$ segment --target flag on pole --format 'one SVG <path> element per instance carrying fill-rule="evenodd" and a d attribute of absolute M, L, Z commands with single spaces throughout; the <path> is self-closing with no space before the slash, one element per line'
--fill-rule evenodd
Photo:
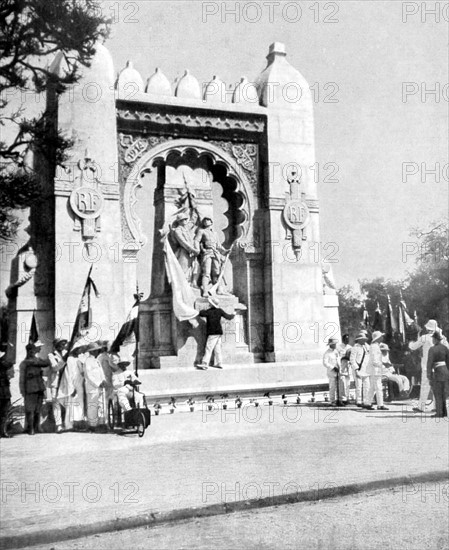
<path fill-rule="evenodd" d="M 379 302 L 377 302 L 377 306 L 375 311 L 374 314 L 373 326 L 372 327 L 373 331 L 379 331 L 383 332 L 384 328 L 384 324 L 381 311 L 380 309 Z"/>
<path fill-rule="evenodd" d="M 93 290 L 97 298 L 99 298 L 99 293 L 95 284 L 91 276 L 93 265 L 93 263 L 90 268 L 84 288 L 77 314 L 68 349 L 69 353 L 76 341 L 83 336 L 83 331 L 85 331 L 91 326 L 92 322 L 91 297 L 91 290 Z"/>
<path fill-rule="evenodd" d="M 406 339 L 406 331 L 404 315 L 403 306 L 403 302 L 401 301 L 398 306 L 398 314 L 399 328 L 399 332 L 402 342 L 405 343 Z"/>
<path fill-rule="evenodd" d="M 194 309 L 195 296 L 175 255 L 166 235 L 163 240 L 163 245 L 165 256 L 165 264 L 168 280 L 172 288 L 173 302 L 173 310 L 176 317 L 179 321 L 191 320 L 198 316 L 198 311 Z"/>
<path fill-rule="evenodd" d="M 140 299 L 142 295 L 137 292 L 134 296 L 134 303 L 124 323 L 120 329 L 118 334 L 111 346 L 110 351 L 112 353 L 119 353 L 121 346 L 137 342 L 138 332 L 138 315 Z"/>
<path fill-rule="evenodd" d="M 91 288 L 94 292 L 96 297 L 99 298 L 99 293 L 95 284 L 91 276 L 93 265 L 93 263 L 89 270 L 78 310 L 69 344 L 67 349 L 66 358 L 77 341 L 83 336 L 82 331 L 86 331 L 91 326 L 92 322 L 91 299 Z M 66 367 L 66 363 L 60 371 L 57 392 L 58 394 L 63 376 Z"/>
<path fill-rule="evenodd" d="M 390 297 L 387 293 L 387 307 L 386 330 L 386 334 L 387 338 L 393 339 L 395 334 L 398 332 L 398 325 L 394 315 L 393 309 L 391 303 Z"/>
<path fill-rule="evenodd" d="M 365 325 L 365 329 L 369 327 L 369 321 L 370 321 L 368 312 L 366 308 L 366 303 L 364 299 L 362 306 L 362 318 L 363 324 Z"/>
<path fill-rule="evenodd" d="M 34 309 L 32 317 L 28 344 L 33 344 L 39 340 L 39 336 L 37 326 L 36 316 L 36 312 Z"/>

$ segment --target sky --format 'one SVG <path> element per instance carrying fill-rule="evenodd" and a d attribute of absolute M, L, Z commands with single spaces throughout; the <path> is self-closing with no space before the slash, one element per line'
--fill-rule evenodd
<path fill-rule="evenodd" d="M 301 72 L 315 92 L 315 113 L 316 159 L 321 169 L 318 186 L 322 243 L 336 243 L 338 251 L 333 269 L 337 285 L 352 284 L 358 289 L 357 279 L 380 277 L 400 278 L 415 267 L 415 255 L 404 256 L 404 243 L 417 241 L 409 234 L 412 227 L 425 228 L 448 214 L 448 28 L 448 10 L 433 15 L 416 2 L 383 1 L 303 2 L 258 2 L 258 9 L 253 2 L 162 1 L 102 2 L 103 13 L 114 18 L 112 36 L 105 44 L 111 52 L 117 72 L 130 59 L 145 80 L 159 67 L 172 83 L 187 68 L 202 83 L 217 75 L 228 84 L 236 84 L 242 75 L 252 80 L 265 68 L 269 44 L 276 41 L 285 43 L 288 61 Z M 337 182 L 329 182 L 330 170 L 326 163 L 338 165 Z M 335 91 L 334 102 L 327 102 L 330 92 Z M 438 175 L 430 173 L 436 166 Z"/>
<path fill-rule="evenodd" d="M 449 94 L 448 59 L 449 8 L 447 3 L 427 2 L 428 7 L 439 6 L 442 11 L 435 14 L 426 11 L 421 2 L 382 1 L 298 2 L 268 2 L 135 1 L 100 1 L 102 15 L 113 18 L 112 33 L 105 45 L 111 52 L 116 73 L 131 59 L 145 81 L 158 66 L 172 83 L 188 69 L 202 84 L 217 75 L 228 84 L 236 84 L 244 75 L 252 82 L 265 67 L 269 44 L 276 41 L 285 43 L 288 61 L 300 71 L 314 91 L 315 147 L 319 169 L 318 190 L 323 259 L 327 259 L 325 243 L 334 243 L 327 250 L 336 252 L 332 266 L 337 286 L 352 284 L 358 290 L 358 279 L 379 277 L 401 278 L 414 269 L 417 253 L 404 255 L 404 250 L 415 250 L 416 237 L 409 236 L 412 227 L 426 228 L 448 215 L 448 98 Z M 330 165 L 339 168 L 331 179 Z M 437 167 L 437 175 L 429 173 Z"/>

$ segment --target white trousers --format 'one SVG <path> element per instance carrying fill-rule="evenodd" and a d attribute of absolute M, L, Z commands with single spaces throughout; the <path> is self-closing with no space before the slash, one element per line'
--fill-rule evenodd
<path fill-rule="evenodd" d="M 369 376 L 361 377 L 357 376 L 357 371 L 353 368 L 353 374 L 356 392 L 356 403 L 361 404 L 366 402 L 369 390 L 370 385 Z"/>
<path fill-rule="evenodd" d="M 118 401 L 122 410 L 125 411 L 131 410 L 131 407 L 129 399 L 133 397 L 133 391 L 127 387 L 123 386 L 116 391 L 117 395 Z M 135 405 L 139 408 L 143 408 L 143 394 L 136 391 L 134 394 Z"/>
<path fill-rule="evenodd" d="M 421 380 L 420 393 L 418 407 L 424 412 L 426 408 L 426 403 L 429 398 L 429 394 L 431 391 L 430 383 L 427 377 L 427 371 L 426 366 L 422 368 Z M 433 398 L 433 392 L 431 396 Z"/>
<path fill-rule="evenodd" d="M 57 398 L 57 388 L 52 387 L 51 390 L 52 405 L 54 420 L 57 428 L 62 426 L 62 416 L 61 405 L 65 405 L 65 398 Z"/>
<path fill-rule="evenodd" d="M 340 373 L 340 399 L 344 401 L 348 401 L 349 399 L 350 378 L 349 374 L 347 375 L 341 375 Z"/>
<path fill-rule="evenodd" d="M 104 406 L 103 401 L 104 397 L 102 389 L 97 389 L 93 390 L 91 389 L 88 391 L 86 391 L 87 401 L 87 420 L 90 427 L 95 427 L 100 424 L 104 424 L 105 422 Z"/>
<path fill-rule="evenodd" d="M 84 386 L 82 382 L 75 386 L 76 395 L 67 398 L 66 414 L 65 425 L 68 429 L 68 422 L 71 428 L 74 422 L 78 422 L 83 421 L 85 416 L 84 407 Z"/>
<path fill-rule="evenodd" d="M 214 365 L 221 365 L 222 361 L 222 349 L 221 342 L 222 338 L 221 335 L 209 335 L 207 339 L 204 356 L 203 357 L 203 362 L 208 366 L 211 358 L 212 352 L 214 352 Z"/>
<path fill-rule="evenodd" d="M 330 403 L 334 403 L 335 404 L 337 400 L 336 398 L 337 382 L 337 374 L 332 372 L 328 372 L 329 388 L 329 397 Z"/>
<path fill-rule="evenodd" d="M 384 404 L 383 398 L 382 379 L 382 375 L 379 376 L 375 375 L 370 375 L 370 384 L 367 399 L 364 404 L 371 405 L 375 393 L 376 395 L 376 400 L 377 406 L 383 406 Z"/>

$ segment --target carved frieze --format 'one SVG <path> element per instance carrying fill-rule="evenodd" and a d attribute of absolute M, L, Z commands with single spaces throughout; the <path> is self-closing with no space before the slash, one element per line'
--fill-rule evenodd
<path fill-rule="evenodd" d="M 135 120 L 145 122 L 151 122 L 163 125 L 182 125 L 188 127 L 200 128 L 209 127 L 220 130 L 241 130 L 260 133 L 264 132 L 265 128 L 265 121 L 262 119 L 249 119 L 237 117 L 172 113 L 164 113 L 136 108 L 117 108 L 117 115 L 119 119 L 128 120 Z"/>
<path fill-rule="evenodd" d="M 209 141 L 225 151 L 233 157 L 237 163 L 245 172 L 253 192 L 257 197 L 259 194 L 259 183 L 258 172 L 259 162 L 258 145 L 251 143 L 234 143 L 230 141 L 216 140 Z"/>

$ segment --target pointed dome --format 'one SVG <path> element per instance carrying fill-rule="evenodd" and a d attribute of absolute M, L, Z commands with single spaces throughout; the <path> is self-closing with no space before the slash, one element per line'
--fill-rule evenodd
<path fill-rule="evenodd" d="M 240 81 L 237 85 L 234 91 L 232 98 L 232 103 L 242 103 L 246 104 L 259 105 L 259 98 L 257 89 L 254 83 L 248 81 L 247 77 L 242 77 Z"/>
<path fill-rule="evenodd" d="M 119 99 L 131 99 L 137 93 L 142 93 L 144 90 L 144 85 L 143 80 L 139 72 L 135 70 L 131 61 L 128 61 L 125 68 L 119 73 L 116 83 L 117 90 Z"/>
<path fill-rule="evenodd" d="M 90 83 L 97 84 L 101 87 L 102 85 L 109 86 L 113 85 L 115 76 L 114 75 L 114 69 L 112 57 L 109 51 L 101 42 L 97 42 L 95 46 L 95 53 L 92 59 L 89 67 L 80 66 L 80 72 L 83 79 L 87 74 L 92 79 L 95 74 L 95 79 L 87 82 Z M 60 76 L 64 76 L 68 72 L 68 67 L 65 55 L 63 52 L 58 52 L 50 66 L 51 71 Z"/>
<path fill-rule="evenodd" d="M 212 80 L 207 84 L 205 88 L 203 97 L 204 101 L 213 102 L 226 102 L 226 88 L 225 84 L 218 76 L 214 75 Z"/>
<path fill-rule="evenodd" d="M 146 93 L 158 95 L 172 95 L 172 89 L 169 81 L 167 78 L 159 68 L 156 68 L 154 73 L 148 78 L 145 91 Z"/>
<path fill-rule="evenodd" d="M 200 86 L 197 80 L 194 76 L 190 74 L 186 69 L 184 74 L 178 82 L 176 88 L 175 93 L 176 97 L 184 98 L 188 98 L 201 99 L 201 91 Z"/>
<path fill-rule="evenodd" d="M 312 107 L 312 102 L 311 93 L 307 82 L 300 72 L 295 69 L 286 59 L 285 44 L 276 42 L 270 45 L 269 52 L 267 56 L 268 63 L 265 69 L 256 80 L 256 84 L 260 99 L 260 104 L 267 107 L 275 106 L 287 108 L 306 107 Z"/>

